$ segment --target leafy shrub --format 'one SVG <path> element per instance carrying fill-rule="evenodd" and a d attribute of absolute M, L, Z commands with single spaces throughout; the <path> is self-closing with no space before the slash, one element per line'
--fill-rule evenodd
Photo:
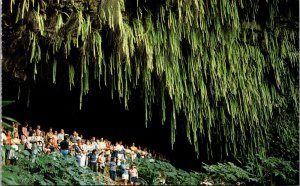
<path fill-rule="evenodd" d="M 276 181 L 283 182 L 281 183 L 288 184 L 297 184 L 297 180 L 293 179 L 295 178 L 298 171 L 293 167 L 293 163 L 290 161 L 286 161 L 281 158 L 273 157 L 267 157 L 258 154 L 255 159 L 247 164 L 246 169 L 250 172 L 256 175 L 257 179 L 260 184 L 272 184 Z"/>
<path fill-rule="evenodd" d="M 190 173 L 186 171 L 179 169 L 177 169 L 172 165 L 168 162 L 164 161 L 156 160 L 153 162 L 148 159 L 137 159 L 135 162 L 138 167 L 139 175 L 141 177 L 149 184 L 152 185 L 157 185 L 159 182 L 159 178 L 162 177 L 166 177 L 166 184 L 177 185 L 195 185 L 199 184 L 199 180 L 200 180 L 204 177 L 202 173 L 192 172 Z"/>
<path fill-rule="evenodd" d="M 2 183 L 5 185 L 97 185 L 101 185 L 106 184 L 103 175 L 99 173 L 92 172 L 89 168 L 85 168 L 78 166 L 75 158 L 69 157 L 65 160 L 59 157 L 55 161 L 53 156 L 42 154 L 36 157 L 35 163 L 33 163 L 29 152 L 25 150 L 19 154 L 19 158 L 17 162 L 13 165 L 7 165 L 3 166 Z"/>
<path fill-rule="evenodd" d="M 257 179 L 254 174 L 252 174 L 249 172 L 237 166 L 231 162 L 226 162 L 228 163 L 218 163 L 215 165 L 208 165 L 204 163 L 203 162 L 203 167 L 207 172 L 210 178 L 211 178 L 218 181 L 222 179 L 225 183 L 233 184 L 237 182 L 242 182 L 246 183 L 253 182 L 257 182 Z"/>

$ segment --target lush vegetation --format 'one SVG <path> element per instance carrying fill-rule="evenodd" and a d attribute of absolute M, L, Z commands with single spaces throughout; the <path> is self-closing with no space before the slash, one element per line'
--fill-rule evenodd
<path fill-rule="evenodd" d="M 208 179 L 211 183 L 218 184 L 224 183 L 227 184 L 234 184 L 237 182 L 244 184 L 257 184 L 261 185 L 280 184 L 285 184 L 294 185 L 299 183 L 298 176 L 298 169 L 292 166 L 292 162 L 273 157 L 266 158 L 258 155 L 256 160 L 247 164 L 246 166 L 240 167 L 231 162 L 223 163 L 219 163 L 212 165 L 203 164 L 204 172 L 189 172 L 176 168 L 168 162 L 159 160 L 151 161 L 148 159 L 137 159 L 136 163 L 138 167 L 141 183 L 145 185 L 159 185 L 164 178 L 166 184 L 177 185 L 199 185 L 203 180 Z M 71 157 L 64 161 L 59 155 L 41 155 L 37 156 L 34 163 L 29 152 L 25 150 L 18 153 L 18 160 L 11 165 L 3 165 L 2 180 L 3 185 L 55 185 L 106 185 L 115 184 L 108 178 L 104 178 L 102 174 L 93 172 L 88 168 L 83 168 L 78 165 L 75 158 Z M 10 149 L 7 145 L 5 149 Z"/>
<path fill-rule="evenodd" d="M 159 161 L 152 163 L 141 160 L 137 162 L 144 181 L 149 184 L 156 184 L 158 177 L 166 177 L 167 184 L 197 184 L 207 177 L 219 184 L 222 180 L 230 185 L 238 181 L 251 184 L 299 184 L 297 171 L 299 166 L 299 121 L 298 117 L 299 45 L 299 20 L 298 13 L 299 1 L 283 0 L 241 0 L 237 1 L 201 0 L 188 1 L 178 0 L 153 1 L 139 0 L 64 0 L 25 0 L 21 1 L 11 0 L 3 2 L 3 68 L 20 83 L 19 95 L 27 90 L 30 99 L 30 88 L 37 79 L 46 79 L 54 83 L 68 81 L 67 85 L 71 91 L 74 87 L 79 89 L 79 108 L 82 108 L 82 99 L 90 90 L 91 82 L 111 88 L 112 99 L 117 94 L 126 109 L 132 92 L 139 88 L 144 102 L 146 127 L 154 112 L 160 112 L 161 122 L 171 124 L 171 144 L 175 144 L 176 130 L 180 124 L 185 129 L 187 138 L 198 154 L 199 146 L 205 145 L 208 158 L 214 154 L 212 144 L 219 144 L 218 149 L 223 156 L 220 163 L 202 166 L 205 171 L 201 173 L 178 170 L 167 162 Z M 3 166 L 3 184 L 104 184 L 102 176 L 77 166 L 73 159 L 52 161 L 52 157 L 41 155 L 33 165 L 24 150 L 15 165 Z M 14 121 L 8 117 L 2 117 L 6 128 L 11 129 L 9 122 Z M 233 159 L 235 163 L 223 161 L 227 157 Z"/>
<path fill-rule="evenodd" d="M 159 108 L 162 124 L 170 120 L 172 145 L 175 141 L 177 125 L 184 125 L 189 142 L 194 145 L 197 153 L 199 145 L 206 145 L 208 157 L 212 154 L 212 142 L 220 143 L 221 154 L 253 158 L 256 154 L 269 148 L 270 141 L 267 136 L 277 103 L 283 100 L 282 95 L 289 91 L 294 105 L 298 103 L 297 90 L 299 52 L 298 48 L 298 1 L 274 0 L 241 0 L 237 1 L 199 0 L 190 1 L 170 0 L 152 2 L 143 0 L 96 0 L 92 1 L 80 0 L 57 1 L 49 0 L 29 0 L 19 1 L 12 0 L 3 2 L 3 69 L 7 71 L 19 81 L 21 85 L 32 85 L 37 78 L 44 78 L 54 83 L 68 79 L 70 91 L 74 86 L 80 88 L 79 107 L 82 108 L 82 97 L 89 92 L 91 81 L 98 81 L 99 87 L 103 85 L 111 87 L 112 99 L 115 91 L 128 110 L 128 101 L 134 89 L 141 89 L 144 101 L 146 127 L 154 111 Z M 183 122 L 177 123 L 178 116 L 183 116 Z M 26 90 L 29 86 L 21 86 L 20 90 Z"/>
<path fill-rule="evenodd" d="M 158 185 L 161 180 L 161 179 L 165 179 L 166 183 L 166 184 L 179 185 L 195 185 L 199 184 L 201 180 L 204 176 L 205 175 L 197 172 L 195 172 L 189 173 L 189 172 L 179 169 L 177 169 L 172 165 L 169 162 L 157 160 L 154 162 L 152 162 L 147 159 L 139 159 L 136 163 L 138 168 L 140 177 L 141 177 L 145 180 L 147 184 L 152 185 Z"/>
<path fill-rule="evenodd" d="M 2 183 L 5 185 L 95 185 L 112 184 L 113 182 L 108 179 L 105 179 L 102 174 L 93 172 L 88 168 L 84 168 L 77 165 L 75 157 L 70 157 L 66 160 L 64 160 L 58 156 L 42 154 L 36 157 L 34 163 L 29 152 L 27 150 L 21 151 L 18 155 L 18 160 L 12 165 L 6 165 L 2 167 Z"/>
<path fill-rule="evenodd" d="M 189 172 L 179 169 L 177 169 L 168 162 L 164 161 L 159 161 L 151 162 L 146 159 L 141 159 L 137 161 L 140 176 L 150 185 L 158 185 L 160 178 L 166 178 L 166 184 L 177 185 L 199 185 L 203 180 L 207 179 L 211 182 L 215 184 L 221 184 L 222 182 L 226 184 L 234 184 L 237 182 L 244 184 L 257 184 L 261 185 L 265 184 L 268 185 L 277 183 L 278 184 L 290 184 L 290 185 L 299 183 L 297 176 L 298 169 L 292 166 L 292 162 L 286 161 L 273 157 L 266 158 L 261 156 L 257 155 L 255 162 L 250 162 L 245 166 L 238 166 L 231 162 L 219 163 L 212 165 L 203 164 L 202 166 L 204 170 L 203 172 L 194 172 L 196 171 Z"/>
<path fill-rule="evenodd" d="M 298 176 L 299 174 L 298 169 L 299 168 L 294 166 L 293 162 L 289 161 L 286 161 L 280 158 L 274 157 L 265 157 L 261 155 L 257 155 L 257 157 L 245 167 L 245 169 L 254 175 L 255 175 L 255 177 L 254 181 L 261 184 L 272 185 L 277 183 L 278 184 L 288 184 L 290 185 L 299 184 L 299 180 Z"/>
<path fill-rule="evenodd" d="M 295 184 L 300 183 L 297 176 L 298 171 L 291 161 L 285 161 L 282 159 L 274 157 L 265 157 L 258 154 L 253 161 L 248 162 L 246 166 L 238 166 L 231 162 L 223 163 L 219 163 L 212 165 L 202 164 L 203 172 L 197 172 L 193 171 L 189 172 L 176 168 L 167 161 L 144 159 L 136 159 L 135 162 L 138 168 L 141 179 L 141 184 L 146 185 L 158 185 L 165 181 L 165 184 L 178 185 L 199 185 L 202 181 L 206 179 L 215 184 L 234 184 L 237 182 L 244 184 L 264 184 L 268 185 L 273 184 Z M 102 174 L 93 172 L 88 168 L 79 167 L 74 157 L 70 157 L 66 160 L 63 160 L 59 153 L 54 153 L 50 155 L 41 154 L 33 158 L 31 154 L 26 150 L 22 150 L 18 153 L 16 161 L 11 160 L 12 164 L 3 166 L 2 181 L 3 185 L 93 185 L 110 185 L 116 183 L 105 177 Z M 4 147 L 9 150 L 9 145 Z"/>

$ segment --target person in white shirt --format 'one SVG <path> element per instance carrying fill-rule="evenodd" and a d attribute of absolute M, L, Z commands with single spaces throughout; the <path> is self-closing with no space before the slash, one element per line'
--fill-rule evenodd
<path fill-rule="evenodd" d="M 30 143 L 32 136 L 29 136 L 25 141 L 25 149 L 30 150 L 31 150 L 32 146 L 31 141 Z"/>
<path fill-rule="evenodd" d="M 83 166 L 87 166 L 88 162 L 88 156 L 87 156 L 89 148 L 88 145 L 87 145 L 85 140 L 82 140 L 82 157 L 81 161 L 82 159 L 81 166 L 85 167 Z"/>
<path fill-rule="evenodd" d="M 29 141 L 31 144 L 32 158 L 32 162 L 35 162 L 37 155 L 37 154 L 41 152 L 40 149 L 40 145 L 37 144 L 40 143 L 41 143 L 40 140 L 41 139 L 39 135 L 38 137 L 36 132 L 34 132 L 32 137 L 29 137 L 27 138 L 31 141 Z"/>
<path fill-rule="evenodd" d="M 33 135 L 30 139 L 30 143 L 32 144 L 31 148 L 32 152 L 34 155 L 38 154 L 39 150 L 38 145 L 37 144 L 39 140 L 40 140 L 36 134 L 38 133 L 33 133 Z"/>
<path fill-rule="evenodd" d="M 37 125 L 36 129 L 36 133 L 40 135 L 38 136 L 41 136 L 41 132 L 42 133 L 40 125 Z"/>
<path fill-rule="evenodd" d="M 93 149 L 97 149 L 97 145 L 96 138 L 94 137 L 92 137 L 91 141 L 93 148 Z"/>
<path fill-rule="evenodd" d="M 91 144 L 90 140 L 87 140 L 86 146 L 87 154 L 87 155 L 92 152 L 94 148 L 95 147 Z M 87 166 L 89 161 L 89 157 L 87 156 L 86 155 L 86 159 L 85 166 Z"/>
<path fill-rule="evenodd" d="M 97 143 L 96 148 L 96 150 L 99 151 L 100 149 L 100 140 L 98 139 L 96 139 L 96 145 Z"/>
<path fill-rule="evenodd" d="M 118 147 L 117 146 L 118 154 L 118 160 L 123 160 L 125 157 L 125 151 L 124 147 L 122 143 L 122 141 L 120 141 Z"/>
<path fill-rule="evenodd" d="M 40 135 L 42 134 L 37 132 L 36 133 L 37 146 L 38 152 L 42 152 L 44 150 L 45 144 L 44 138 Z"/>
<path fill-rule="evenodd" d="M 59 134 L 57 136 L 58 143 L 59 143 L 64 140 L 64 134 L 65 136 L 64 129 L 61 129 Z"/>
<path fill-rule="evenodd" d="M 100 140 L 100 142 L 99 147 L 102 152 L 105 152 L 106 147 L 106 143 L 104 141 L 102 137 Z"/>
<path fill-rule="evenodd" d="M 77 151 L 79 151 L 76 153 L 80 153 L 79 165 L 83 167 L 85 166 L 86 156 L 86 154 L 84 150 L 84 140 L 77 140 L 77 145 L 78 143 L 77 147 Z"/>
<path fill-rule="evenodd" d="M 81 138 L 79 135 L 78 133 L 76 139 L 78 140 L 82 140 L 82 136 Z"/>
<path fill-rule="evenodd" d="M 90 142 L 92 141 L 87 140 L 87 143 L 88 153 L 91 153 L 94 149 L 94 145 Z"/>
<path fill-rule="evenodd" d="M 8 151 L 8 154 L 7 159 L 13 161 L 13 162 L 17 160 L 18 158 L 16 153 L 18 150 L 19 149 L 17 144 L 16 144 L 12 141 L 11 149 Z"/>

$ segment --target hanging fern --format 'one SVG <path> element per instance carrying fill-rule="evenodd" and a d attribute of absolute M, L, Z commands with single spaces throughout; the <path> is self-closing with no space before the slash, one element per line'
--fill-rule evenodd
<path fill-rule="evenodd" d="M 154 105 L 159 105 L 163 124 L 170 118 L 172 146 L 175 142 L 177 125 L 185 125 L 187 137 L 190 143 L 194 145 L 197 153 L 202 140 L 207 141 L 207 155 L 211 154 L 211 145 L 213 141 L 225 143 L 220 148 L 226 154 L 231 153 L 250 156 L 267 147 L 265 136 L 269 121 L 273 114 L 273 105 L 283 92 L 291 91 L 293 95 L 296 87 L 299 55 L 298 50 L 298 19 L 294 11 L 292 2 L 280 0 L 268 1 L 249 1 L 241 0 L 237 1 L 197 0 L 191 1 L 167 0 L 153 10 L 144 6 L 136 7 L 137 12 L 127 12 L 126 4 L 134 6 L 125 0 L 67 1 L 29 0 L 4 2 L 4 36 L 4 68 L 12 63 L 18 63 L 25 69 L 29 69 L 27 76 L 34 78 L 41 73 L 42 64 L 53 60 L 52 73 L 53 83 L 57 82 L 57 69 L 66 64 L 68 68 L 63 73 L 68 73 L 70 90 L 74 86 L 79 86 L 81 91 L 79 104 L 82 108 L 82 97 L 90 91 L 89 82 L 93 79 L 98 80 L 100 87 L 101 81 L 106 85 L 110 84 L 112 99 L 116 91 L 127 109 L 132 90 L 139 84 L 144 93 L 145 120 L 146 126 L 151 119 Z M 185 116 L 185 122 L 180 124 L 177 120 L 180 114 Z M 26 55 L 18 61 L 12 56 L 19 56 Z M 23 46 L 13 49 L 18 41 Z M 166 105 L 166 99 L 170 99 L 172 104 Z M 294 96 L 296 107 L 298 98 Z M 217 139 L 212 135 L 217 131 Z M 169 106 L 170 113 L 165 112 Z"/>

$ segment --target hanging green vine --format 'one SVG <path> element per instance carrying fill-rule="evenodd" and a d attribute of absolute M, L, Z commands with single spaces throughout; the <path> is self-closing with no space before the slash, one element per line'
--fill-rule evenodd
<path fill-rule="evenodd" d="M 220 147 L 225 154 L 251 155 L 268 147 L 265 137 L 268 123 L 273 113 L 273 106 L 284 91 L 291 91 L 293 96 L 298 78 L 297 74 L 299 57 L 298 48 L 298 18 L 294 16 L 292 2 L 283 0 L 265 1 L 256 0 L 252 1 L 241 0 L 237 1 L 199 0 L 190 1 L 176 0 L 167 0 L 154 11 L 143 7 L 136 7 L 137 12 L 127 12 L 125 6 L 130 1 L 118 0 L 96 0 L 92 1 L 78 0 L 59 1 L 39 0 L 30 0 L 16 1 L 4 2 L 4 19 L 4 68 L 10 70 L 9 65 L 16 62 L 25 69 L 31 69 L 26 76 L 34 79 L 41 71 L 43 64 L 52 65 L 52 80 L 55 84 L 59 66 L 68 65 L 64 73 L 68 74 L 70 91 L 73 86 L 80 86 L 80 109 L 82 105 L 82 97 L 89 92 L 91 79 L 96 79 L 101 84 L 110 85 L 112 99 L 116 91 L 127 109 L 131 93 L 138 85 L 143 89 L 144 95 L 146 126 L 151 119 L 154 105 L 159 105 L 163 124 L 170 118 L 172 146 L 175 142 L 177 125 L 185 125 L 187 138 L 194 146 L 197 153 L 202 140 L 208 141 L 206 153 L 210 154 L 211 145 L 213 141 L 224 143 Z M 178 115 L 184 115 L 186 123 L 177 123 Z M 14 49 L 18 41 L 22 46 Z M 166 99 L 170 99 L 172 104 L 168 105 Z M 295 105 L 299 99 L 294 96 Z M 217 132 L 217 138 L 212 137 Z M 169 107 L 170 113 L 165 111 Z"/>

